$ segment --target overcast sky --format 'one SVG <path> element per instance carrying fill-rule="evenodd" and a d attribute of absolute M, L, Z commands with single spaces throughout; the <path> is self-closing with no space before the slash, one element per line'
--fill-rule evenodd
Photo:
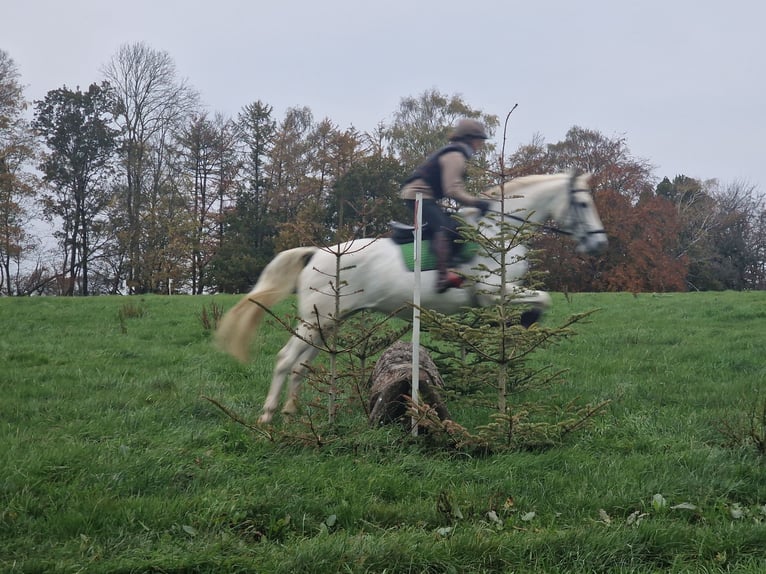
<path fill-rule="evenodd" d="M 596 130 L 608 137 L 624 137 L 632 154 L 653 164 L 658 178 L 680 174 L 701 179 L 717 178 L 723 185 L 741 181 L 766 193 L 764 134 L 766 127 L 766 3 L 761 0 L 374 0 L 150 0 L 2 0 L 0 45 L 16 63 L 29 100 L 42 100 L 46 92 L 63 86 L 84 88 L 102 78 L 102 69 L 122 45 L 142 42 L 173 57 L 179 74 L 198 90 L 208 110 L 232 116 L 257 99 L 273 106 L 279 119 L 290 106 L 308 106 L 317 121 L 327 117 L 341 127 L 372 131 L 380 121 L 389 122 L 401 99 L 435 89 L 446 95 L 460 95 L 471 107 L 504 118 L 514 104 L 520 105 L 511 117 L 507 149 L 512 150 L 539 134 L 548 143 L 559 142 L 573 125 Z"/>

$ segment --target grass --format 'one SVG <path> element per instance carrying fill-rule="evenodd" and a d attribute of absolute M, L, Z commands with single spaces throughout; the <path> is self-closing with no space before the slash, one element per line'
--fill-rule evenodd
<path fill-rule="evenodd" d="M 758 430 L 751 415 L 763 401 L 766 293 L 594 294 L 554 295 L 554 307 L 544 321 L 554 324 L 572 314 L 598 308 L 588 324 L 576 324 L 577 335 L 540 354 L 535 360 L 569 370 L 554 400 L 612 401 L 591 427 L 555 449 L 480 457 L 430 448 L 392 428 L 368 430 L 360 409 L 342 414 L 339 424 L 347 433 L 321 448 L 268 440 L 231 421 L 202 397 L 211 396 L 254 421 L 265 396 L 275 355 L 287 335 L 267 324 L 256 340 L 263 350 L 249 366 L 240 365 L 215 351 L 202 319 L 204 306 L 232 306 L 237 297 L 0 298 L 0 567 L 1 572 L 618 572 L 763 572 L 766 568 L 766 464 L 747 431 Z M 294 433 L 296 423 L 279 419 L 275 428 Z"/>

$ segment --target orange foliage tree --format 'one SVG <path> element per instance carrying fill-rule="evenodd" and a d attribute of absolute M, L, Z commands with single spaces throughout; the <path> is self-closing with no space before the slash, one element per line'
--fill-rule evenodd
<path fill-rule="evenodd" d="M 688 266 L 685 256 L 679 254 L 678 244 L 682 227 L 675 205 L 655 193 L 650 167 L 645 161 L 633 157 L 622 139 L 609 139 L 595 131 L 573 127 L 562 142 L 546 145 L 538 138 L 510 158 L 514 171 L 524 173 L 524 163 L 533 160 L 533 171 L 558 171 L 573 169 L 593 173 L 592 190 L 596 204 L 610 240 L 609 248 L 604 254 L 596 257 L 578 255 L 573 251 L 570 239 L 549 231 L 542 232 L 534 242 L 539 268 L 545 270 L 544 287 L 551 290 L 566 291 L 685 291 Z"/>

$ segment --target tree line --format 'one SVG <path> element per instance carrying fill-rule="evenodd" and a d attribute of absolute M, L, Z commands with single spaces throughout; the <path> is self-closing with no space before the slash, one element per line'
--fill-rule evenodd
<path fill-rule="evenodd" d="M 18 70 L 9 54 L 0 49 L 0 292 L 6 295 L 206 292 L 242 292 L 249 288 L 275 252 L 301 244 L 331 245 L 342 239 L 386 234 L 389 220 L 408 218 L 397 196 L 403 180 L 424 157 L 445 143 L 450 127 L 461 117 L 479 118 L 493 134 L 501 137 L 499 117 L 471 107 L 459 96 L 449 96 L 434 90 L 402 99 L 390 122 L 380 122 L 371 133 L 340 127 L 328 118 L 317 120 L 308 107 L 294 107 L 277 117 L 272 106 L 258 99 L 244 106 L 234 118 L 204 111 L 199 94 L 178 76 L 170 55 L 141 43 L 122 46 L 102 70 L 103 77 L 85 89 L 56 88 L 32 104 L 30 120 Z M 664 291 L 736 289 L 763 289 L 766 285 L 766 209 L 757 189 L 741 182 L 700 181 L 682 174 L 658 179 L 648 161 L 632 155 L 624 139 L 609 137 L 593 130 L 573 125 L 561 142 L 548 143 L 540 136 L 508 153 L 502 144 L 489 145 L 472 163 L 469 183 L 473 192 L 519 175 L 571 170 L 593 173 L 594 198 L 610 238 L 610 250 L 600 257 L 576 256 L 562 238 L 544 231 L 534 239 L 546 289 L 568 291 Z M 55 248 L 45 252 L 34 222 L 43 220 L 54 228 Z"/>

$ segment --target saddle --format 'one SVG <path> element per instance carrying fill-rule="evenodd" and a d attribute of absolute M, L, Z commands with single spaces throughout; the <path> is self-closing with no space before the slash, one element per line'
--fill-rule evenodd
<path fill-rule="evenodd" d="M 391 230 L 391 239 L 396 243 L 402 245 L 414 243 L 414 235 L 415 227 L 398 221 L 390 221 L 389 226 Z M 432 239 L 433 233 L 430 225 L 426 222 L 423 222 L 421 229 L 421 236 L 423 241 Z"/>

